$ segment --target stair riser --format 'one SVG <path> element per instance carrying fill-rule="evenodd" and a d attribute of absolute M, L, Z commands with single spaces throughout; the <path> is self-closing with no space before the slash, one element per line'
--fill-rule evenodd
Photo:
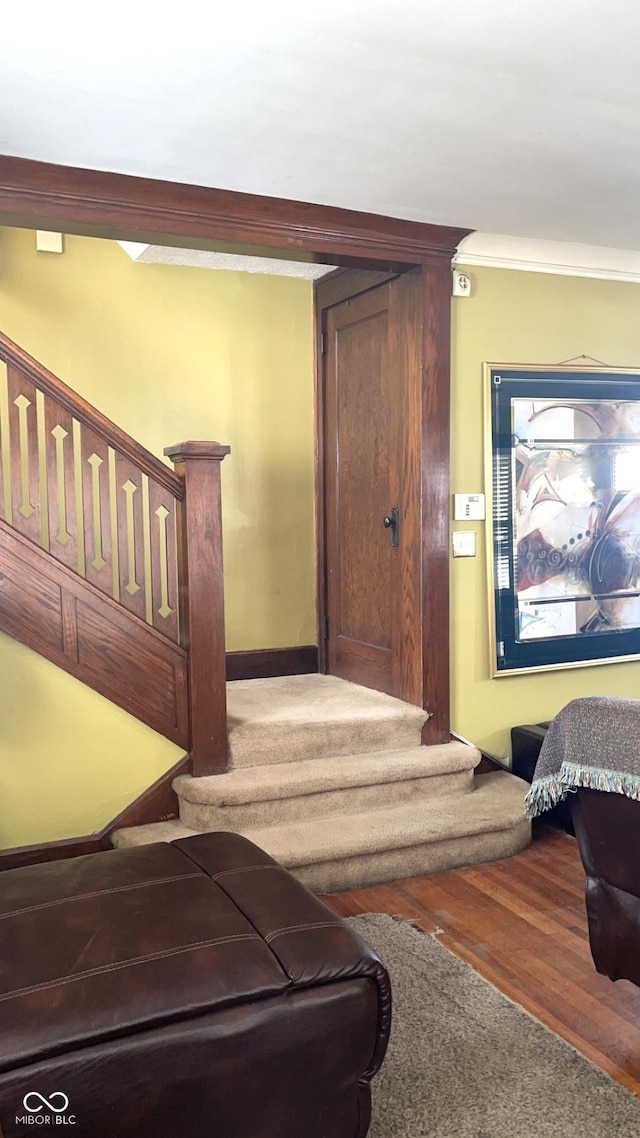
<path fill-rule="evenodd" d="M 315 893 L 328 893 L 376 884 L 412 876 L 441 872 L 458 867 L 510 857 L 525 848 L 531 840 L 531 823 L 527 818 L 509 829 L 459 837 L 417 846 L 354 856 L 349 858 L 297 867 L 283 862 L 300 881 Z"/>
<path fill-rule="evenodd" d="M 287 750 L 283 750 L 278 740 L 282 738 L 282 727 L 272 733 L 267 725 L 258 730 L 251 730 L 244 727 L 230 730 L 230 768 L 248 767 L 338 756 L 353 753 L 353 735 L 346 737 L 343 724 L 326 723 L 321 726 L 309 726 L 288 739 Z M 366 720 L 359 725 L 357 735 L 358 742 L 357 749 L 360 753 L 415 747 L 421 744 L 421 725 L 416 725 L 415 716 L 411 722 L 398 719 L 390 721 Z"/>
<path fill-rule="evenodd" d="M 238 832 L 245 828 L 274 826 L 373 810 L 423 800 L 428 803 L 439 797 L 463 795 L 473 790 L 473 769 L 435 776 L 355 787 L 287 798 L 220 807 L 180 799 L 180 820 L 191 829 L 203 831 L 220 829 Z"/>

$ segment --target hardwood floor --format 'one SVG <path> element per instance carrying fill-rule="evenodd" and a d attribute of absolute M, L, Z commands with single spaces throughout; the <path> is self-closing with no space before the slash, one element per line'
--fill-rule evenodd
<path fill-rule="evenodd" d="M 416 877 L 324 897 L 325 902 L 342 917 L 381 911 L 411 919 L 427 932 L 437 932 L 440 942 L 469 964 L 504 993 L 552 1029 L 609 1074 L 640 1096 L 640 989 L 625 980 L 614 983 L 596 973 L 590 953 L 583 893 L 585 880 L 575 840 L 557 830 L 541 826 L 528 849 L 511 858 L 424 877 Z"/>

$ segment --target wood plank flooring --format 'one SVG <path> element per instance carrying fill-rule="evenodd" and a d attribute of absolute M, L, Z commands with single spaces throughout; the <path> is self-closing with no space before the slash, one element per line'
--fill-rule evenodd
<path fill-rule="evenodd" d="M 584 898 L 584 876 L 575 839 L 548 827 L 539 827 L 529 848 L 514 857 L 435 875 L 412 878 L 323 897 L 324 902 L 343 917 L 368 912 L 383 912 L 411 919 L 427 932 L 437 932 L 439 941 L 507 995 L 640 1097 L 640 989 L 625 980 L 614 983 L 596 973 L 590 954 Z"/>

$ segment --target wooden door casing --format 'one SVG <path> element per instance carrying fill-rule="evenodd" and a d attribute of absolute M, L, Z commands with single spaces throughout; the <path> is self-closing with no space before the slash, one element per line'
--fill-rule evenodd
<path fill-rule="evenodd" d="M 323 311 L 338 299 L 364 291 L 385 276 L 409 266 L 421 274 L 423 320 L 421 406 L 422 564 L 421 568 L 423 705 L 430 714 L 423 730 L 423 743 L 442 743 L 450 739 L 449 700 L 449 485 L 451 260 L 460 241 L 472 231 L 468 228 L 442 227 L 282 199 L 275 199 L 4 157 L 0 159 L 0 215 L 4 225 L 56 229 L 102 237 L 156 241 L 173 236 L 190 239 L 256 244 L 332 265 L 347 266 L 316 282 L 316 319 L 320 328 Z M 318 565 L 319 656 L 324 668 L 324 502 L 322 384 L 317 378 L 319 445 L 317 449 Z"/>

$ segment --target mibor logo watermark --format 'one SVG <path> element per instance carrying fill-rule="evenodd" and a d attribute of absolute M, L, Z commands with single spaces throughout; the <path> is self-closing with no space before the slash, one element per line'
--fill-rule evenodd
<path fill-rule="evenodd" d="M 50 1093 L 48 1099 L 37 1091 L 28 1091 L 22 1101 L 23 1108 L 27 1113 L 21 1116 L 17 1115 L 15 1121 L 17 1125 L 42 1126 L 72 1126 L 76 1124 L 76 1115 L 67 1113 L 69 1106 L 69 1098 L 64 1092 L 58 1091 Z"/>

